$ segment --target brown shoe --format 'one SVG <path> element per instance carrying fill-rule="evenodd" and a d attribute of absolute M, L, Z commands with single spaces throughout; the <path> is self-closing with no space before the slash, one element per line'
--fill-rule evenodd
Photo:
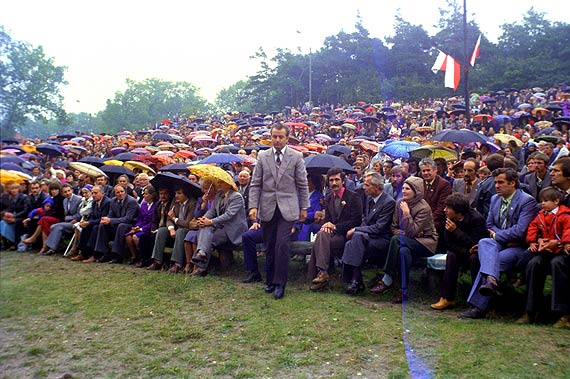
<path fill-rule="evenodd" d="M 449 301 L 446 299 L 442 297 L 441 297 L 437 303 L 431 304 L 431 308 L 435 310 L 442 310 L 450 308 L 454 306 L 455 304 L 455 302 L 453 301 Z"/>
<path fill-rule="evenodd" d="M 96 262 L 96 258 L 93 256 L 89 257 L 89 258 L 82 261 L 82 263 L 92 263 Z"/>
<path fill-rule="evenodd" d="M 319 271 L 318 276 L 313 279 L 312 283 L 315 284 L 324 283 L 329 281 L 330 277 L 330 276 L 327 272 L 323 271 Z"/>
<path fill-rule="evenodd" d="M 525 312 L 520 318 L 515 321 L 516 324 L 523 325 L 533 324 L 534 322 L 535 317 L 532 317 L 530 313 L 529 312 Z"/>
<path fill-rule="evenodd" d="M 146 268 L 147 270 L 156 271 L 160 270 L 162 268 L 162 264 L 156 261 L 154 261 L 151 265 Z"/>
<path fill-rule="evenodd" d="M 375 294 L 382 294 L 391 289 L 393 285 L 393 284 L 389 286 L 385 284 L 382 280 L 380 280 L 375 287 L 371 288 L 370 291 L 371 292 Z"/>
<path fill-rule="evenodd" d="M 182 267 L 180 265 L 176 264 L 174 264 L 170 269 L 168 272 L 172 274 L 176 274 L 181 272 L 182 271 Z"/>
<path fill-rule="evenodd" d="M 197 266 L 195 266 L 193 272 L 192 270 L 191 276 L 198 277 L 205 277 L 208 273 L 208 271 Z"/>
<path fill-rule="evenodd" d="M 327 280 L 325 281 L 319 282 L 317 283 L 313 282 L 309 288 L 312 291 L 318 291 L 326 289 L 329 285 L 329 281 Z"/>
<path fill-rule="evenodd" d="M 570 329 L 570 315 L 564 315 L 566 316 L 562 316 L 553 326 L 554 328 L 561 329 Z"/>
<path fill-rule="evenodd" d="M 486 283 L 480 286 L 479 289 L 479 293 L 483 296 L 495 296 L 500 295 L 498 283 L 497 284 L 496 278 L 493 277 L 488 275 Z"/>
<path fill-rule="evenodd" d="M 73 261 L 82 261 L 86 259 L 85 257 L 80 254 L 74 256 L 70 259 Z"/>
<path fill-rule="evenodd" d="M 193 270 L 194 266 L 192 263 L 186 263 L 186 264 L 183 271 L 186 274 L 191 274 Z"/>

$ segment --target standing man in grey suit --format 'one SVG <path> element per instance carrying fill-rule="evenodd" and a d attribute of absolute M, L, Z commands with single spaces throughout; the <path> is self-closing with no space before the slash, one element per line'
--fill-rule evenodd
<path fill-rule="evenodd" d="M 272 148 L 259 153 L 258 160 L 250 186 L 249 201 L 249 218 L 255 222 L 259 216 L 263 230 L 263 239 L 267 246 L 267 276 L 265 292 L 274 294 L 275 299 L 279 299 L 284 296 L 288 273 L 290 239 L 291 231 L 296 220 L 304 223 L 309 205 L 309 200 L 307 176 L 302 154 L 286 146 L 288 141 L 290 131 L 288 126 L 281 123 L 274 123 L 271 128 Z"/>

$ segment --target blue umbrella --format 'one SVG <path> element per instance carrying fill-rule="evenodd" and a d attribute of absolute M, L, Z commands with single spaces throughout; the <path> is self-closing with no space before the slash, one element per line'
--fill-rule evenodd
<path fill-rule="evenodd" d="M 119 160 L 123 161 L 134 160 L 132 159 L 138 156 L 138 155 L 134 153 L 130 152 L 125 152 L 117 154 L 113 157 L 112 157 L 108 159 Z"/>
<path fill-rule="evenodd" d="M 175 163 L 173 164 L 167 165 L 160 168 L 159 171 L 161 172 L 182 173 L 189 173 L 188 168 L 190 165 L 186 163 Z"/>
<path fill-rule="evenodd" d="M 461 129 L 457 130 L 453 129 L 449 129 L 441 132 L 432 137 L 432 141 L 444 141 L 458 143 L 468 143 L 475 142 L 486 143 L 487 141 L 486 137 L 479 133 L 466 129 Z"/>
<path fill-rule="evenodd" d="M 380 151 L 394 158 L 409 158 L 409 151 L 420 147 L 421 145 L 418 143 L 410 141 L 395 141 L 385 145 Z"/>
<path fill-rule="evenodd" d="M 532 105 L 527 103 L 523 103 L 519 105 L 518 104 L 518 109 L 527 109 L 532 108 Z"/>
<path fill-rule="evenodd" d="M 327 148 L 327 149 L 326 153 L 330 155 L 334 155 L 338 156 L 343 154 L 348 155 L 350 154 L 351 150 L 348 146 L 342 145 L 332 145 Z"/>
<path fill-rule="evenodd" d="M 26 162 L 25 159 L 22 158 L 17 156 L 4 156 L 0 157 L 0 162 L 1 164 L 8 163 L 12 163 L 21 165 L 22 163 Z"/>
<path fill-rule="evenodd" d="M 8 163 L 1 163 L 0 165 L 0 169 L 6 170 L 10 170 L 17 171 L 28 174 L 30 173 L 30 171 L 25 169 L 19 165 L 15 163 L 11 163 L 7 162 Z"/>
<path fill-rule="evenodd" d="M 310 174 L 325 175 L 330 168 L 337 167 L 341 168 L 345 173 L 353 173 L 357 172 L 344 160 L 338 157 L 332 155 L 326 154 L 318 154 L 316 155 L 310 156 L 304 159 L 307 172 Z"/>
<path fill-rule="evenodd" d="M 46 155 L 51 156 L 59 156 L 63 155 L 61 151 L 60 147 L 53 144 L 41 144 L 36 147 L 36 150 Z"/>
<path fill-rule="evenodd" d="M 98 167 L 102 166 L 104 161 L 102 158 L 93 156 L 88 156 L 79 160 L 79 162 L 90 164 L 96 167 Z"/>
<path fill-rule="evenodd" d="M 207 157 L 200 162 L 202 164 L 222 164 L 236 162 L 240 162 L 244 160 L 245 159 L 237 155 L 229 153 L 215 153 Z"/>

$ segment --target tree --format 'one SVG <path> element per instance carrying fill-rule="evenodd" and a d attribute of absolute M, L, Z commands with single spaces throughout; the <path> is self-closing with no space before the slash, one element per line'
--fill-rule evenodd
<path fill-rule="evenodd" d="M 0 25 L 0 128 L 3 135 L 12 135 L 18 127 L 23 126 L 28 118 L 43 120 L 53 116 L 64 119 L 65 113 L 62 104 L 63 97 L 60 92 L 60 86 L 68 83 L 64 79 L 66 67 L 54 65 L 54 59 L 46 57 L 42 47 L 34 47 L 27 43 L 22 41 L 13 40 Z"/>
<path fill-rule="evenodd" d="M 115 132 L 123 130 L 134 130 L 150 126 L 166 117 L 171 117 L 194 114 L 204 114 L 210 111 L 211 107 L 204 99 L 197 95 L 197 88 L 188 82 L 171 82 L 153 78 L 138 82 L 126 79 L 127 89 L 123 92 L 116 92 L 114 100 L 108 99 L 106 107 L 100 114 L 104 127 L 104 132 Z"/>

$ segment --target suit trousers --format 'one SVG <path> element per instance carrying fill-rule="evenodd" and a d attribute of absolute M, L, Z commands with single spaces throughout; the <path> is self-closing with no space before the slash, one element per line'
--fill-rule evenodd
<path fill-rule="evenodd" d="M 170 237 L 170 233 L 167 227 L 159 227 L 156 233 L 154 246 L 152 254 L 152 259 L 153 259 L 161 263 L 163 263 L 164 250 L 167 244 L 172 242 L 175 240 Z"/>
<path fill-rule="evenodd" d="M 128 223 L 122 223 L 117 226 L 114 237 L 112 249 L 112 253 L 124 258 L 125 247 L 125 243 L 126 239 L 125 234 L 132 230 L 133 225 Z"/>
<path fill-rule="evenodd" d="M 267 248 L 266 266 L 267 270 L 266 284 L 286 285 L 288 276 L 290 248 L 290 238 L 291 230 L 295 222 L 285 220 L 281 214 L 277 205 L 273 217 L 269 222 L 261 222 L 263 233 L 263 240 L 265 241 Z"/>
<path fill-rule="evenodd" d="M 216 228 L 212 226 L 208 226 L 200 229 L 198 234 L 197 247 L 197 251 L 201 251 L 207 255 L 207 261 L 198 263 L 197 266 L 203 269 L 207 269 L 209 262 L 211 258 L 211 254 L 214 247 L 222 245 L 230 242 L 224 230 L 219 228 Z"/>
<path fill-rule="evenodd" d="M 182 266 L 185 262 L 185 255 L 184 240 L 189 230 L 188 228 L 178 228 L 176 231 L 173 250 L 172 249 L 171 261 L 172 261 Z"/>
<path fill-rule="evenodd" d="M 479 259 L 477 254 L 471 254 L 468 252 L 457 252 L 448 250 L 446 258 L 446 266 L 443 278 L 442 286 L 440 292 L 440 296 L 448 300 L 455 300 L 457 288 L 458 277 L 462 267 L 468 266 L 470 271 L 472 282 L 474 282 L 480 267 Z"/>
<path fill-rule="evenodd" d="M 57 250 L 63 234 L 64 232 L 69 233 L 73 233 L 74 229 L 72 224 L 68 222 L 62 222 L 52 225 L 50 228 L 50 233 L 45 241 L 45 245 L 49 248 L 53 250 Z"/>
<path fill-rule="evenodd" d="M 544 295 L 544 287 L 547 275 L 552 273 L 552 285 L 551 310 L 565 314 L 570 313 L 570 256 L 562 254 L 538 254 L 533 256 L 527 265 L 526 272 L 527 301 L 526 310 L 530 312 L 536 312 L 542 310 Z"/>
<path fill-rule="evenodd" d="M 414 238 L 410 238 L 402 235 L 396 235 L 391 238 L 386 263 L 384 269 L 385 273 L 392 277 L 396 277 L 399 271 L 400 276 L 401 288 L 403 292 L 407 292 L 409 280 L 409 275 L 411 268 L 413 257 L 425 257 L 433 255 L 427 248 L 418 242 Z"/>
<path fill-rule="evenodd" d="M 344 282 L 350 282 L 354 277 L 354 270 L 356 269 L 360 270 L 364 262 L 369 261 L 375 263 L 380 263 L 384 264 L 386 260 L 390 239 L 386 238 L 371 238 L 367 233 L 359 232 L 355 232 L 352 238 L 346 242 L 341 260 L 343 264 L 343 276 L 342 278 Z"/>
<path fill-rule="evenodd" d="M 263 242 L 263 233 L 262 229 L 257 229 L 255 230 L 249 230 L 242 235 L 242 243 L 244 259 L 244 267 L 246 271 L 259 272 L 257 257 L 257 244 Z"/>
<path fill-rule="evenodd" d="M 329 272 L 332 258 L 336 256 L 340 258 L 342 256 L 344 245 L 346 241 L 345 235 L 331 234 L 323 231 L 319 231 L 314 243 L 308 267 L 308 277 L 311 279 L 315 277 L 319 271 Z"/>
<path fill-rule="evenodd" d="M 156 236 L 152 233 L 143 233 L 139 239 L 138 249 L 140 256 L 142 262 L 144 267 L 148 266 L 151 262 L 151 259 Z"/>
<path fill-rule="evenodd" d="M 499 280 L 500 273 L 515 269 L 519 270 L 524 268 L 530 257 L 530 253 L 523 247 L 506 247 L 491 238 L 486 238 L 479 241 L 478 254 L 480 262 L 480 269 L 473 284 L 468 300 L 469 303 L 482 310 L 487 310 L 491 298 L 487 296 L 482 296 L 479 292 L 479 287 L 486 282 L 486 276 L 492 276 Z"/>
<path fill-rule="evenodd" d="M 93 248 L 95 252 L 108 256 L 110 251 L 109 250 L 109 241 L 114 240 L 117 227 L 114 225 L 106 225 L 100 224 L 95 226 L 94 225 L 93 234 L 96 236 L 93 244 Z"/>

